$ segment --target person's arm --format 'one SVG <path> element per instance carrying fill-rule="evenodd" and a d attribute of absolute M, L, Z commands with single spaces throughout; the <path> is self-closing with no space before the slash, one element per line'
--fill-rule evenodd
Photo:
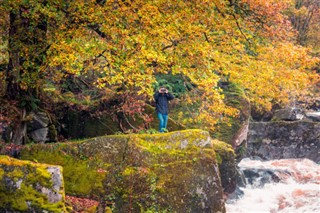
<path fill-rule="evenodd" d="M 157 103 L 159 96 L 159 92 L 157 91 L 154 95 L 154 99 Z"/>
<path fill-rule="evenodd" d="M 166 92 L 166 96 L 168 100 L 173 100 L 174 98 L 174 97 L 171 93 L 168 92 L 167 94 Z"/>

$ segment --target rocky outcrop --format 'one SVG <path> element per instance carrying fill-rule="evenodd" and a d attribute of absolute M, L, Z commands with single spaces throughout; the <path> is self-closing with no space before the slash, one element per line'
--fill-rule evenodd
<path fill-rule="evenodd" d="M 294 107 L 289 107 L 281 109 L 275 111 L 275 112 L 272 119 L 274 121 L 282 121 L 280 120 L 291 121 L 302 120 L 304 116 L 303 113 L 302 109 Z"/>
<path fill-rule="evenodd" d="M 29 116 L 31 117 L 31 121 L 27 123 L 27 129 L 28 135 L 32 141 L 39 143 L 41 143 L 49 141 L 57 141 L 57 132 L 54 125 L 51 120 L 50 116 L 45 112 L 31 112 Z"/>
<path fill-rule="evenodd" d="M 213 144 L 208 132 L 200 130 L 187 130 L 162 134 L 119 135 L 99 137 L 77 142 L 50 144 L 37 144 L 21 150 L 21 158 L 30 160 L 35 159 L 39 162 L 62 165 L 64 169 L 64 176 L 66 193 L 75 196 L 88 197 L 107 202 L 101 206 L 112 205 L 115 212 L 167 212 L 225 212 L 223 193 L 218 165 L 222 158 L 214 151 Z M 219 147 L 223 149 L 222 142 Z"/>
<path fill-rule="evenodd" d="M 233 193 L 236 188 L 237 180 L 237 172 L 235 158 L 236 157 L 233 149 L 231 145 L 225 143 L 220 141 L 214 140 L 213 143 L 214 149 L 216 153 L 221 179 L 221 181 L 224 192 L 228 194 Z"/>
<path fill-rule="evenodd" d="M 49 113 L 42 111 L 32 111 L 28 113 L 24 110 L 23 113 L 23 120 L 20 125 L 8 126 L 3 126 L 3 131 L 0 131 L 0 142 L 2 138 L 4 141 L 11 142 L 18 144 L 26 144 L 31 142 L 31 141 L 36 143 L 53 142 L 57 141 L 57 132 L 56 128 L 51 119 Z"/>
<path fill-rule="evenodd" d="M 226 104 L 235 108 L 239 111 L 239 116 L 234 118 L 230 119 L 228 123 L 221 123 L 218 129 L 212 134 L 217 138 L 222 141 L 224 141 L 232 145 L 235 149 L 247 141 L 247 136 L 249 123 L 249 119 L 251 111 L 250 103 L 248 99 L 245 94 L 244 90 L 237 85 L 229 82 L 221 82 L 220 85 L 224 92 Z M 240 159 L 242 153 L 238 153 Z"/>
<path fill-rule="evenodd" d="M 308 119 L 311 121 L 316 122 L 320 122 L 320 111 L 316 112 L 317 111 L 308 111 L 310 112 L 305 112 L 305 116 L 307 120 Z"/>
<path fill-rule="evenodd" d="M 255 122 L 251 123 L 249 128 L 247 156 L 257 156 L 263 159 L 269 160 L 287 158 L 307 158 L 320 164 L 320 122 L 309 122 L 301 121 L 287 122 L 281 121 L 279 122 Z"/>
<path fill-rule="evenodd" d="M 63 186 L 62 169 L 60 166 L 55 166 L 30 162 L 31 161 L 23 161 L 8 157 L 9 156 L 0 156 L 0 212 L 55 212 L 67 212 L 64 204 L 65 200 L 64 190 Z"/>

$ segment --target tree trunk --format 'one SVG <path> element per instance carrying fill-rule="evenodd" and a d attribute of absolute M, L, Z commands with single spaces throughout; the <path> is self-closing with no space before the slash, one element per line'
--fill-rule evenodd
<path fill-rule="evenodd" d="M 31 13 L 32 9 L 29 5 L 23 5 L 18 9 L 10 12 L 9 41 L 9 61 L 6 73 L 6 85 L 5 98 L 11 103 L 15 103 L 15 107 L 19 109 L 20 113 L 19 115 L 11 116 L 16 118 L 11 125 L 12 133 L 11 142 L 18 144 L 24 144 L 27 139 L 27 123 L 24 118 L 30 113 L 29 112 L 36 109 L 39 103 L 38 98 L 38 88 L 41 87 L 41 83 L 39 83 L 42 79 L 40 69 L 41 65 L 43 65 L 47 46 L 46 34 L 47 32 L 47 25 L 45 17 L 38 18 L 34 20 Z"/>
<path fill-rule="evenodd" d="M 17 40 L 17 36 L 19 27 L 19 19 L 21 19 L 19 14 L 10 13 L 10 18 L 9 39 L 9 62 L 6 75 L 6 97 L 10 100 L 16 100 L 20 94 L 20 89 L 18 81 L 19 81 L 20 77 L 20 53 L 18 44 Z"/>
<path fill-rule="evenodd" d="M 308 39 L 308 33 L 310 29 L 310 24 L 313 17 L 317 10 L 319 10 L 320 4 L 318 1 L 312 1 L 308 3 L 303 1 L 304 0 L 296 0 L 296 3 L 295 8 L 299 10 L 300 9 L 301 9 L 304 5 L 308 10 L 306 14 L 294 15 L 291 17 L 291 21 L 293 25 L 293 26 L 298 32 L 297 42 L 301 45 L 305 46 Z"/>

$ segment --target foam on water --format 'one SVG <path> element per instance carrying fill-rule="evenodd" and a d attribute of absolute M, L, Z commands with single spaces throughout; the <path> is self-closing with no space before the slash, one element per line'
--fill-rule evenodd
<path fill-rule="evenodd" d="M 277 213 L 275 212 L 284 213 L 299 213 L 306 212 L 304 213 L 320 212 L 320 166 L 312 161 L 305 159 L 285 159 L 261 162 L 261 161 L 245 159 L 239 163 L 239 168 L 254 169 L 270 169 L 275 171 L 281 179 L 281 181 L 277 183 L 270 183 L 264 184 L 262 188 L 255 187 L 251 185 L 247 185 L 245 188 L 241 188 L 244 193 L 243 197 L 226 205 L 227 213 Z"/>

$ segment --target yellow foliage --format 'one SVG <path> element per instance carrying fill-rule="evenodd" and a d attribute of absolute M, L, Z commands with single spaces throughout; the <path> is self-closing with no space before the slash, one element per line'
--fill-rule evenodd
<path fill-rule="evenodd" d="M 164 74 L 169 73 L 182 75 L 196 85 L 196 95 L 187 95 L 185 102 L 191 104 L 199 103 L 199 111 L 192 118 L 193 122 L 206 123 L 212 129 L 218 122 L 226 120 L 231 116 L 237 116 L 238 111 L 225 104 L 221 89 L 217 86 L 219 81 L 230 81 L 243 87 L 251 102 L 261 108 L 270 109 L 273 103 L 286 103 L 292 98 L 296 97 L 319 77 L 310 71 L 319 60 L 311 57 L 307 49 L 294 44 L 290 41 L 294 35 L 284 11 L 290 6 L 292 0 L 273 0 L 269 1 L 253 0 L 232 1 L 239 6 L 230 5 L 230 1 L 224 0 L 192 0 L 186 1 L 148 0 L 100 1 L 77 0 L 67 2 L 65 8 L 56 2 L 45 8 L 40 7 L 37 1 L 31 1 L 35 6 L 35 15 L 28 14 L 33 19 L 38 19 L 40 14 L 44 14 L 48 19 L 48 33 L 47 38 L 50 45 L 44 67 L 53 69 L 52 81 L 57 82 L 69 75 L 85 75 L 92 72 L 96 77 L 95 85 L 99 88 L 121 88 L 118 93 L 130 91 L 138 95 L 146 94 L 150 100 L 153 94 L 152 84 L 156 81 L 155 75 L 160 73 Z M 12 10 L 22 4 L 22 0 L 9 3 Z M 239 10 L 245 8 L 255 13 L 242 14 Z M 26 58 L 33 50 L 24 49 Z M 260 25 L 256 23 L 262 20 L 266 22 Z M 85 100 L 90 101 L 89 95 Z"/>

